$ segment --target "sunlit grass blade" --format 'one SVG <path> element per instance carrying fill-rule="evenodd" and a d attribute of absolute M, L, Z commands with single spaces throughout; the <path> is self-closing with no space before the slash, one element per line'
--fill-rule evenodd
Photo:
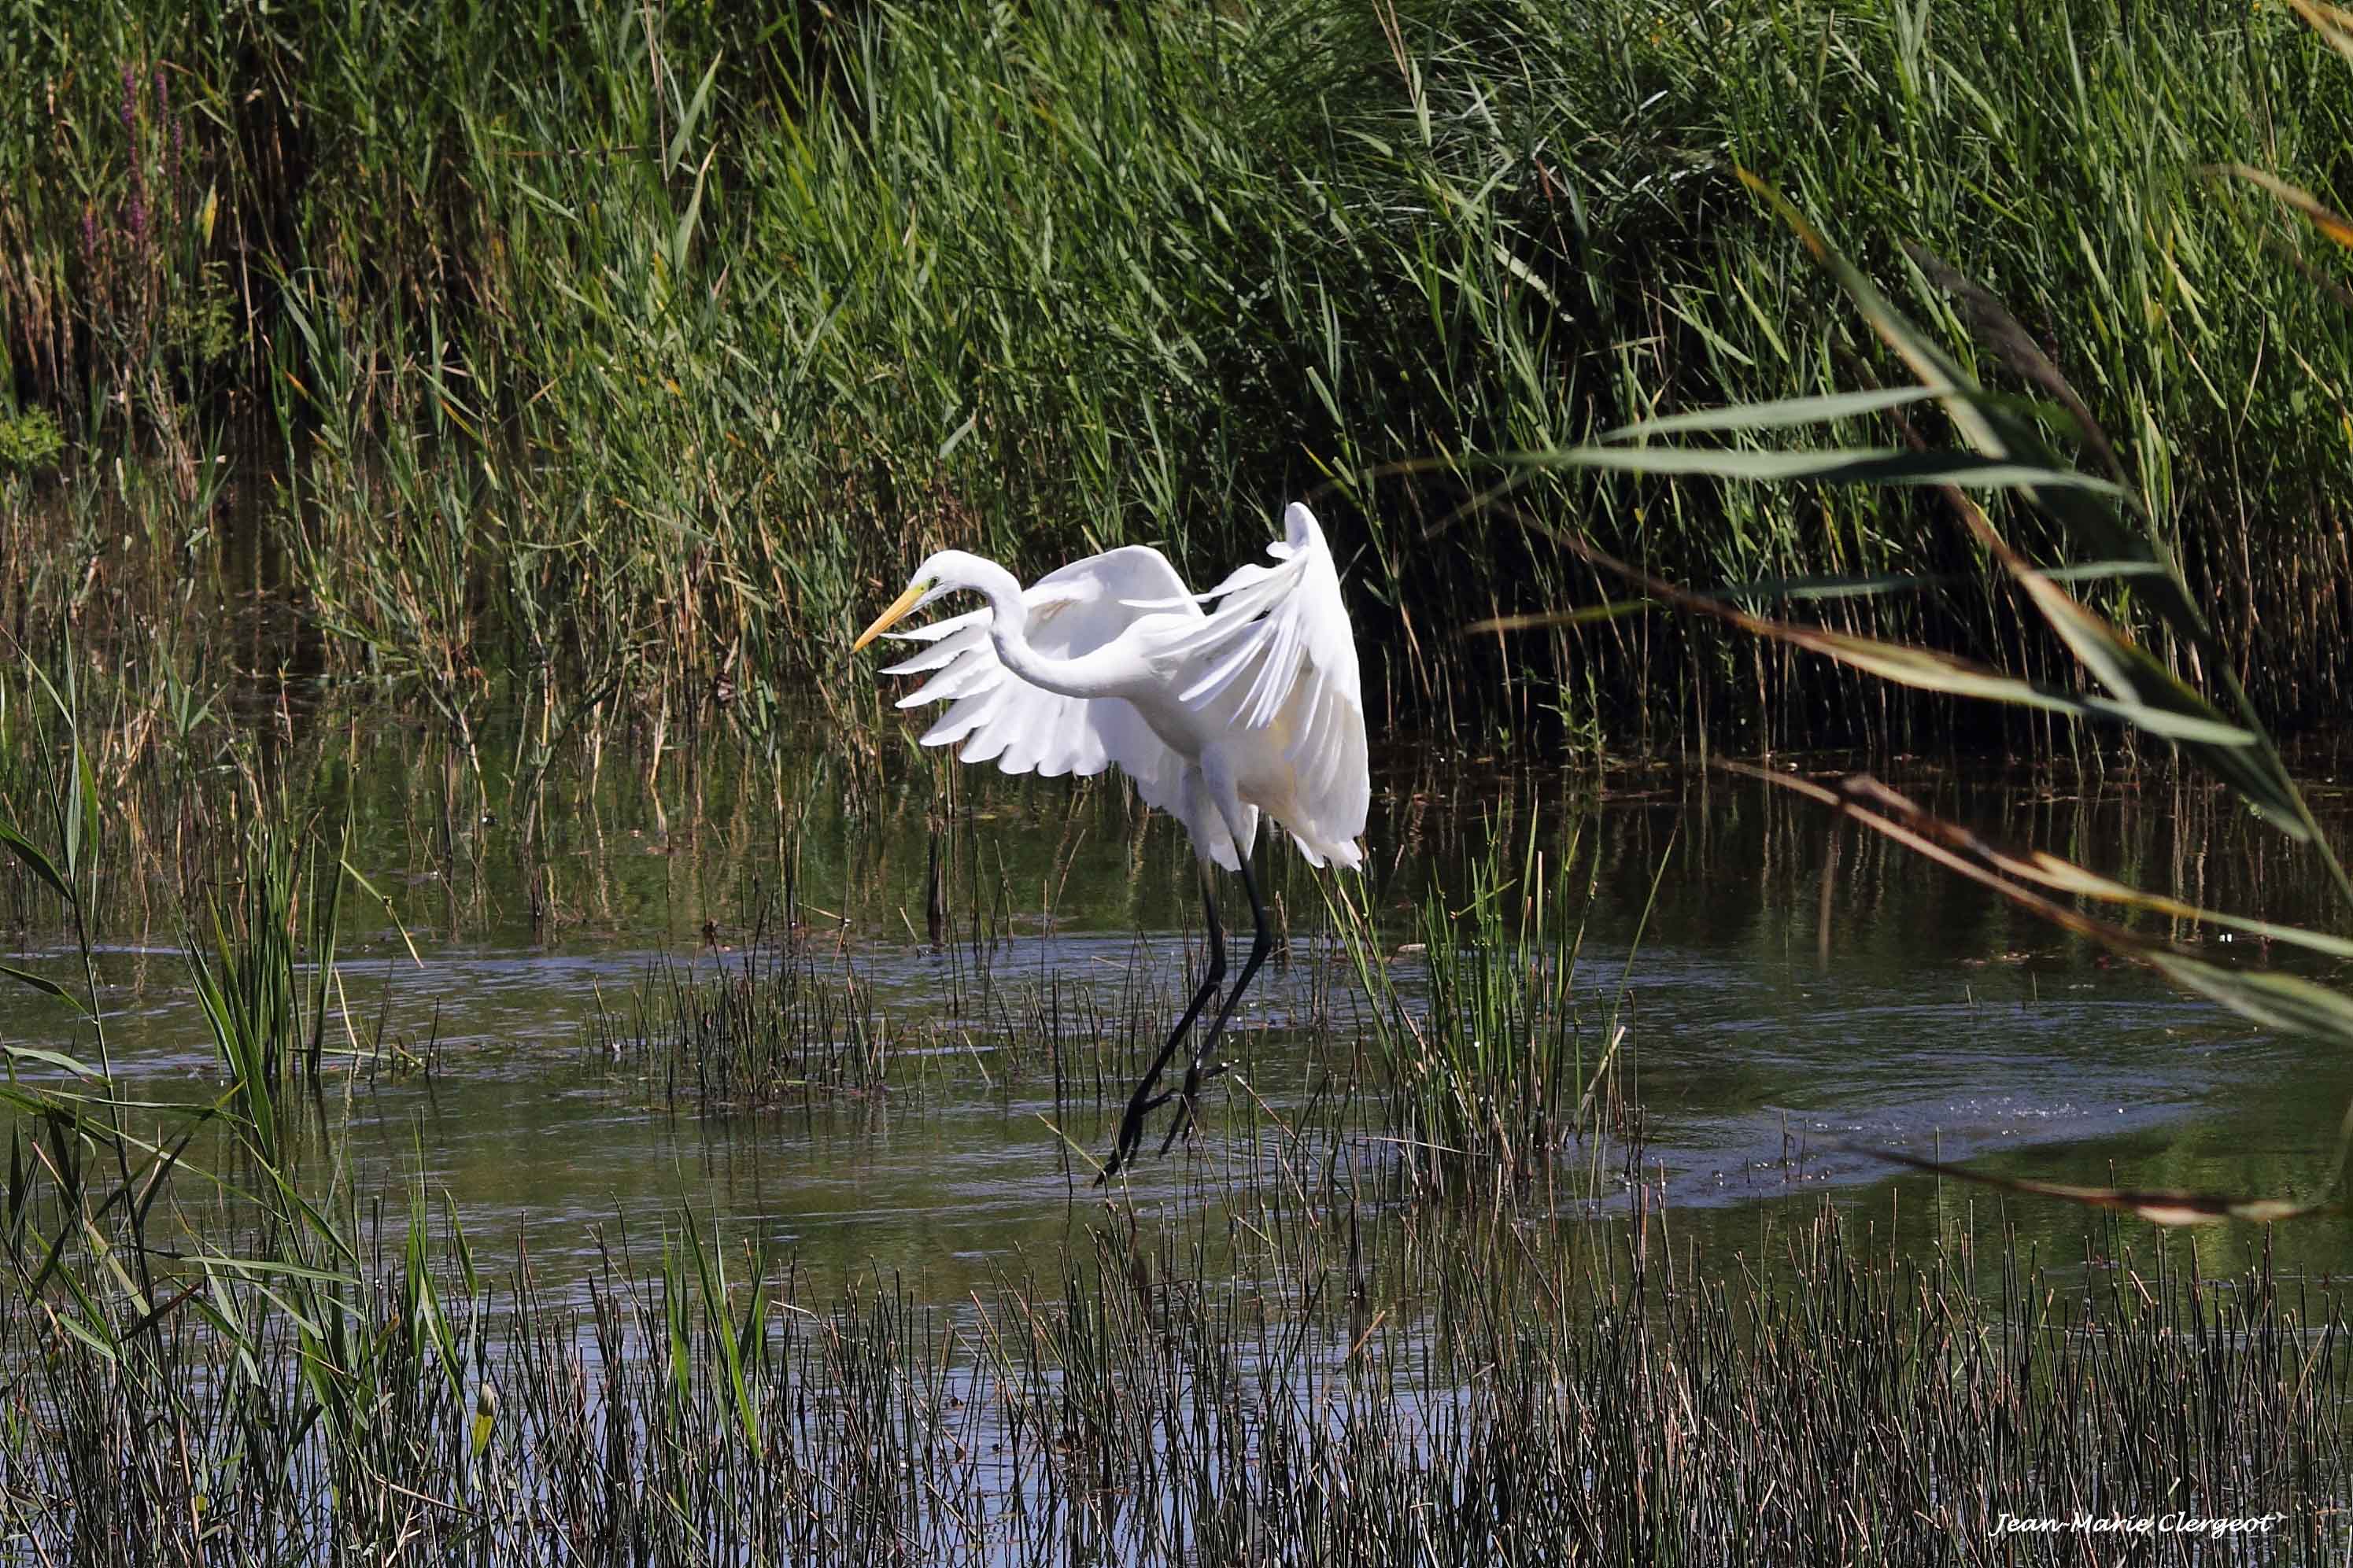
<path fill-rule="evenodd" d="M 5 846 L 14 856 L 62 899 L 70 896 L 64 878 L 48 858 L 12 826 L 0 821 L 0 846 Z"/>
<path fill-rule="evenodd" d="M 1574 534 L 1561 531 L 1551 534 L 1569 552 L 1641 588 L 1653 600 L 1721 620 L 1751 633 L 1814 653 L 1896 684 L 1945 696 L 1994 700 L 2081 718 L 2128 723 L 2179 742 L 2222 750 L 2254 746 L 2257 737 L 2193 699 L 2169 709 L 2049 687 L 1960 657 L 1915 646 L 1759 617 L 1724 601 L 1724 596 L 1694 594 L 1615 559 Z M 1472 623 L 1465 634 L 1512 631 L 1568 623 L 1584 612 L 1569 611 Z"/>
<path fill-rule="evenodd" d="M 1692 432 L 1739 433 L 1800 426 L 1855 418 L 1926 401 L 1941 395 L 1937 389 L 1923 386 L 1817 395 L 1749 404 L 1657 417 L 1619 426 L 1601 435 L 1599 441 L 1609 443 Z"/>
<path fill-rule="evenodd" d="M 1828 448 L 1791 451 L 1652 446 L 1637 447 L 1590 447 L 1504 454 L 1498 461 L 1535 468 L 1579 468 L 1641 473 L 1762 481 L 1810 480 L 1831 484 L 1908 486 L 1953 486 L 1968 489 L 2077 489 L 2108 496 L 2120 493 L 2113 482 L 2071 469 L 1958 452 L 1879 448 Z"/>
<path fill-rule="evenodd" d="M 2055 1183 L 1989 1173 L 1878 1147 L 1851 1145 L 1855 1151 L 1884 1162 L 2021 1195 L 2052 1198 L 2087 1207 L 2116 1210 L 2168 1227 L 2236 1221 L 2257 1224 L 2277 1223 L 2338 1211 L 2344 1200 L 2335 1194 L 2309 1202 L 2167 1190 L 2116 1188 Z"/>
<path fill-rule="evenodd" d="M 2323 1039 L 2353 1050 L 2353 999 L 2296 975 L 2218 966 L 2161 942 L 2057 902 L 1988 864 L 1971 848 L 1973 835 L 1921 809 L 1864 774 L 1832 788 L 1804 778 L 1762 770 L 1742 770 L 1776 786 L 1809 796 L 2000 894 L 2049 923 L 2092 941 L 2264 1026 Z M 2348 1106 L 2328 1189 L 2310 1205 L 2269 1198 L 2190 1199 L 2133 1211 L 2168 1225 L 2255 1215 L 2284 1217 L 2316 1212 L 2340 1203 L 2348 1151 L 2353 1149 L 2353 1108 Z M 2134 1206 L 2112 1200 L 2119 1190 L 2040 1184 L 2031 1190 L 2099 1206 Z"/>

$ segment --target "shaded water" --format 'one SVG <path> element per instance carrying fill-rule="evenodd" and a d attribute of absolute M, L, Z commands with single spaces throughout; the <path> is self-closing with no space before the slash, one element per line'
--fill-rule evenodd
<path fill-rule="evenodd" d="M 1181 835 L 1103 784 L 1008 780 L 933 763 L 891 786 L 827 755 L 823 736 L 782 760 L 616 759 L 521 815 L 495 766 L 479 772 L 429 729 L 357 731 L 358 865 L 393 901 L 398 923 L 356 910 L 343 955 L 347 1028 L 367 1062 L 333 1072 L 301 1116 L 316 1150 L 347 1155 L 363 1193 L 417 1173 L 450 1195 L 478 1242 L 518 1238 L 559 1279 L 619 1237 L 657 1235 L 685 1202 L 764 1240 L 816 1278 L 897 1277 L 920 1299 L 954 1303 L 1032 1257 L 1053 1256 L 1102 1210 L 1076 1147 L 1103 1157 L 1128 1085 L 1180 1004 L 1199 928 Z M 1516 773 L 1428 755 L 1393 758 L 1378 780 L 1366 885 L 1400 991 L 1420 995 L 1419 900 L 1462 898 L 1477 857 L 1567 852 L 1592 894 L 1572 937 L 1591 1069 L 1612 1026 L 1628 1032 L 1607 1084 L 1609 1134 L 1565 1149 L 1546 1199 L 1562 1225 L 1621 1224 L 1641 1196 L 1676 1236 L 1721 1258 L 1832 1192 L 1914 1241 L 1994 1224 L 1988 1194 L 1890 1171 L 1852 1145 L 1884 1145 L 2050 1180 L 2310 1194 L 2322 1183 L 2353 1070 L 2309 1044 L 2275 1038 L 2021 916 L 1981 889 L 1851 831 L 1756 781 L 1662 771 L 1594 777 Z M 1270 882 L 1292 946 L 1260 979 L 1198 1143 L 1134 1170 L 1139 1200 L 1184 1199 L 1240 1163 L 1313 1159 L 1377 1193 L 1395 1149 L 1360 1130 L 1332 1150 L 1288 1143 L 1286 1127 L 1366 1089 L 1348 1047 L 1371 1005 L 1334 945 L 1315 880 L 1279 847 Z M 2147 791 L 2132 777 L 2065 787 L 1915 772 L 1915 793 L 1993 835 L 2271 919 L 2327 920 L 2321 882 L 2282 842 L 2198 795 Z M 712 1102 L 663 1043 L 716 976 L 795 963 L 843 1000 L 826 1026 L 881 1064 L 881 1082 Z M 175 945 L 172 895 L 124 883 L 100 969 L 118 1068 L 155 1099 L 211 1098 L 221 1080 Z M 2353 1261 L 2341 1224 L 2323 1219 L 2282 1233 L 2282 1263 L 2332 1274 Z M 2050 1258 L 2083 1255 L 2081 1211 L 2026 1202 L 2010 1218 Z M 60 1012 L 14 999 L 0 1029 L 15 1043 L 84 1052 Z M 19 919 L 7 961 L 65 973 L 61 933 Z M 125 839 L 159 857 L 174 807 L 125 803 Z M 2212 1263 L 2237 1265 L 2259 1237 L 2238 1228 L 2200 1241 Z"/>

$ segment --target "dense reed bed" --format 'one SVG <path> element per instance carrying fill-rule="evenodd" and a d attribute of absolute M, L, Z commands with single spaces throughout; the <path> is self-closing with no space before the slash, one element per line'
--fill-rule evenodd
<path fill-rule="evenodd" d="M 1697 585 L 1904 571 L 1930 581 L 1914 596 L 1823 601 L 1826 621 L 2056 665 L 2047 637 L 1968 572 L 1966 552 L 1905 497 L 1727 489 L 1702 481 L 1525 476 L 1509 509 L 1464 509 L 1497 478 L 1490 455 L 1563 447 L 1633 417 L 1851 385 L 1884 369 L 1788 237 L 1732 179 L 1743 163 L 1861 244 L 1872 270 L 1937 321 L 1944 309 L 1893 243 L 1922 241 L 2007 300 L 2077 378 L 2204 595 L 2232 609 L 2250 684 L 2278 718 L 2326 711 L 2343 692 L 2342 407 L 2353 325 L 2306 277 L 2293 220 L 2199 174 L 2236 158 L 2330 191 L 2353 102 L 2325 47 L 2274 6 L 1769 4 L 1702 7 L 1296 0 L 1257 7 L 798 5 L 776 19 L 691 6 L 590 15 L 378 5 L 196 8 L 111 1 L 26 10 L 0 31 L 0 67 L 27 109 L 1 137 L 0 430 L 0 626 L 41 650 L 69 625 L 153 707 L 246 678 L 351 678 L 406 688 L 468 728 L 510 696 L 543 711 L 546 737 L 597 729 L 619 708 L 659 731 L 712 714 L 771 733 L 787 691 L 869 702 L 833 643 L 925 544 L 971 544 L 1032 570 L 1094 544 L 1153 539 L 1204 583 L 1257 551 L 1282 500 L 1312 493 L 1344 550 L 1377 706 L 1474 738 L 1567 732 L 1662 749 L 1702 732 L 1752 749 L 1820 736 L 1909 742 L 1943 707 L 1667 619 L 1622 617 L 1505 644 L 1456 635 L 1468 620 L 1601 598 L 1591 573 L 1526 524 L 1574 519 L 1627 559 Z"/>
<path fill-rule="evenodd" d="M 2151 1542 L 2069 1529 L 2061 1539 L 1995 1539 L 2000 1515 L 2265 1519 L 2263 1533 L 2190 1542 L 2219 1563 L 2339 1551 L 2352 1479 L 2341 1409 L 2353 1384 L 2341 1303 L 2263 1270 L 2210 1279 L 2158 1254 L 2052 1274 L 1982 1261 L 1962 1244 L 1915 1263 L 1874 1251 L 1860 1221 L 1826 1213 L 1734 1267 L 1670 1250 L 1655 1217 L 1564 1250 L 1433 1217 L 1399 1227 L 1348 1208 L 1316 1215 L 1227 1194 L 1269 1246 L 1231 1253 L 1222 1220 L 1092 1219 L 1067 1257 L 944 1310 L 878 1281 L 835 1297 L 797 1284 L 790 1261 L 745 1252 L 686 1215 L 662 1237 L 610 1241 L 603 1267 L 572 1286 L 542 1279 L 528 1255 L 493 1271 L 418 1204 L 381 1221 L 323 1342 L 250 1280 L 216 1283 L 214 1311 L 255 1330 L 233 1341 L 177 1310 L 102 1354 L 13 1292 L 0 1310 L 7 1354 L 5 1510 L 12 1552 L 63 1563 L 337 1561 L 385 1550 L 505 1562 L 1514 1562 L 1699 1561 L 2144 1562 Z"/>

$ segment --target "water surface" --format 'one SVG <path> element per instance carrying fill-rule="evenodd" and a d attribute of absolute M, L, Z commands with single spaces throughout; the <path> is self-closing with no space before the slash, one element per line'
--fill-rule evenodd
<path fill-rule="evenodd" d="M 950 1303 L 1029 1257 L 1049 1258 L 1101 1209 L 1082 1150 L 1102 1158 L 1135 1068 L 1176 1013 L 1202 944 L 1188 858 L 1175 829 L 1103 782 L 1011 781 L 926 761 L 889 784 L 811 745 L 786 759 L 614 763 L 518 822 L 498 773 L 456 766 L 428 729 L 360 730 L 355 863 L 392 899 L 396 921 L 362 907 L 349 924 L 335 1035 L 364 1058 L 337 1065 L 300 1116 L 317 1159 L 343 1154 L 364 1193 L 417 1178 L 448 1194 L 476 1238 L 522 1246 L 557 1278 L 633 1237 L 655 1239 L 688 1204 L 823 1276 L 894 1275 Z M 1541 851 L 1579 888 L 1574 926 L 1546 929 L 1548 962 L 1572 963 L 1592 1060 L 1619 1025 L 1611 1133 L 1565 1147 L 1535 1224 L 1623 1226 L 1640 1198 L 1679 1238 L 1726 1257 L 1829 1194 L 1913 1246 L 1952 1226 L 1989 1226 L 2003 1205 L 1990 1193 L 1899 1173 L 1859 1150 L 1881 1145 L 2054 1181 L 2310 1194 L 2323 1180 L 2353 1070 L 2320 1046 L 2274 1037 L 2094 950 L 1757 780 L 1672 770 L 1530 774 L 1425 752 L 1381 769 L 1361 895 L 1377 916 L 1388 970 L 1410 1008 L 1425 1000 L 1424 899 L 1468 900 L 1472 866 L 1497 846 L 1508 869 Z M 1287 1126 L 1370 1085 L 1347 1051 L 1374 1006 L 1335 940 L 1316 877 L 1278 846 L 1268 881 L 1290 944 L 1255 986 L 1234 1041 L 1241 1069 L 1211 1094 L 1201 1140 L 1136 1168 L 1129 1195 L 1150 1206 L 1204 1201 L 1242 1163 L 1283 1158 Z M 1913 769 L 1906 786 L 1989 834 L 2270 919 L 2329 920 L 2317 870 L 2210 795 L 2159 791 L 2132 776 L 2069 784 Z M 716 1101 L 670 1062 L 666 1043 L 720 978 L 793 964 L 839 1004 L 828 1040 L 881 1052 L 881 1080 Z M 221 1081 L 163 895 L 119 900 L 100 971 L 117 1066 L 155 1099 L 213 1097 Z M 2061 1204 L 2011 1200 L 2008 1215 L 2050 1258 L 2082 1254 L 2086 1216 Z M 88 1054 L 60 1009 L 19 1001 L 0 1026 L 14 1043 Z M 2325 1272 L 2348 1263 L 2344 1227 L 2318 1220 L 2282 1233 L 2287 1259 Z M 9 962 L 70 975 L 63 935 L 29 915 L 7 940 Z M 1371 1133 L 1345 1139 L 1337 1168 L 1377 1192 L 1396 1150 Z M 2236 1227 L 2200 1240 L 2214 1263 L 2238 1263 L 2261 1235 Z M 1229 928 L 1248 910 L 1228 879 Z"/>

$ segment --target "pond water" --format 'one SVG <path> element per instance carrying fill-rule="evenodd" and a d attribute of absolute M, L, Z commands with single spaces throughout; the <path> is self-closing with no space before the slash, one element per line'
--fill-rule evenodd
<path fill-rule="evenodd" d="M 349 731 L 358 807 L 353 862 L 391 900 L 397 924 L 353 900 L 334 1033 L 373 1059 L 335 1063 L 298 1119 L 317 1149 L 347 1157 L 360 1192 L 389 1191 L 417 1174 L 449 1196 L 480 1247 L 521 1244 L 559 1280 L 618 1239 L 656 1237 L 689 1204 L 824 1279 L 881 1274 L 944 1303 L 1060 1249 L 1103 1211 L 1082 1151 L 1103 1157 L 1135 1067 L 1172 1020 L 1201 945 L 1182 835 L 1104 782 L 1018 781 L 893 752 L 885 770 L 829 756 L 827 737 L 759 762 L 687 743 L 555 782 L 539 812 L 522 811 L 488 742 L 471 758 L 429 726 Z M 2311 1195 L 2324 1184 L 2353 1068 L 2320 1046 L 2271 1035 L 2168 986 L 1757 780 L 1669 768 L 1538 774 L 1426 748 L 1379 768 L 1362 894 L 1400 996 L 1424 994 L 1423 900 L 1463 900 L 1482 857 L 1567 858 L 1577 928 L 1546 931 L 1552 962 L 1573 962 L 1589 1072 L 1610 1030 L 1626 1029 L 1608 1082 L 1616 1133 L 1567 1146 L 1528 1224 L 1622 1226 L 1639 1201 L 1678 1238 L 1723 1257 L 1831 1194 L 1905 1245 L 1997 1223 L 1994 1194 L 1893 1170 L 1859 1146 L 1886 1146 L 2043 1180 Z M 2318 868 L 2215 797 L 2126 777 L 2052 783 L 1912 765 L 1894 774 L 1923 800 L 2010 844 L 2033 844 L 2205 903 L 2288 920 L 2331 921 Z M 1144 1206 L 1192 1203 L 1234 1169 L 1286 1158 L 1286 1127 L 1333 1098 L 1371 1093 L 1347 1047 L 1374 1007 L 1335 941 L 1316 877 L 1276 847 L 1269 882 L 1291 945 L 1255 986 L 1198 1142 L 1136 1165 L 1128 1194 Z M 117 1067 L 153 1099 L 213 1098 L 222 1080 L 176 942 L 176 904 L 127 874 L 111 901 L 100 971 Z M 883 1063 L 880 1081 L 714 1098 L 667 1045 L 725 977 L 789 972 L 830 1009 L 800 1026 Z M 2081 1260 L 2093 1224 L 2068 1205 L 2012 1198 L 2008 1217 L 2048 1261 Z M 6 962 L 69 977 L 70 947 L 20 888 Z M 2332 1275 L 2353 1259 L 2343 1223 L 2331 1217 L 2280 1230 L 2282 1264 Z M 88 1054 L 63 1012 L 25 993 L 0 1017 L 9 1043 Z M 163 860 L 174 807 L 124 803 L 117 865 Z M 1349 1181 L 1377 1191 L 1396 1150 L 1360 1121 L 1338 1150 Z M 2242 1264 L 2263 1233 L 2224 1226 L 2196 1243 L 2215 1266 Z M 1229 878 L 1228 929 L 1248 910 Z"/>

